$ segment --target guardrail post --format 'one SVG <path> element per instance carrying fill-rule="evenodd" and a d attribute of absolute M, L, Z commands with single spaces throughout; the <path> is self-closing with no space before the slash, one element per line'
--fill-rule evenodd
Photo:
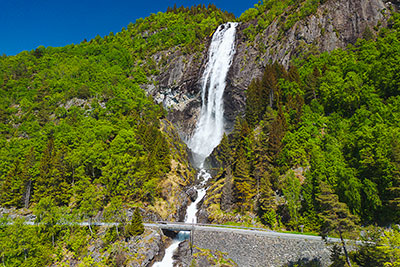
<path fill-rule="evenodd" d="M 194 227 L 194 222 L 192 219 L 192 228 L 190 232 L 190 237 L 189 242 L 190 240 L 190 245 L 191 255 L 193 255 L 193 243 Z"/>

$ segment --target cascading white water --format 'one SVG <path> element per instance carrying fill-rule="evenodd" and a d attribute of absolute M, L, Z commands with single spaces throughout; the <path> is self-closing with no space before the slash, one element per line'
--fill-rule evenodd
<path fill-rule="evenodd" d="M 203 167 L 204 161 L 212 152 L 215 147 L 219 144 L 223 136 L 224 130 L 224 124 L 223 115 L 224 111 L 223 104 L 223 95 L 226 85 L 226 79 L 235 51 L 235 39 L 237 23 L 228 23 L 220 25 L 214 34 L 210 46 L 208 56 L 208 62 L 202 77 L 202 108 L 199 120 L 196 127 L 195 133 L 189 141 L 188 145 L 192 152 L 195 166 L 200 168 L 197 179 L 202 181 L 196 188 L 198 194 L 196 199 L 187 209 L 185 223 L 197 223 L 197 205 L 204 197 L 206 193 L 205 185 L 207 181 L 211 176 Z M 167 249 L 164 257 L 162 261 L 153 265 L 159 267 L 173 266 L 173 252 L 178 247 L 180 240 L 189 234 L 181 231 L 178 236 Z"/>
<path fill-rule="evenodd" d="M 197 219 L 196 215 L 197 211 L 197 205 L 204 197 L 206 193 L 206 188 L 203 186 L 205 186 L 208 179 L 212 176 L 203 169 L 201 169 L 198 174 L 197 179 L 199 180 L 201 179 L 202 181 L 199 186 L 199 189 L 195 188 L 197 189 L 197 196 L 196 200 L 189 205 L 187 209 L 186 214 L 185 223 L 197 223 Z"/>
<path fill-rule="evenodd" d="M 205 159 L 210 155 L 213 150 L 220 142 L 223 136 L 224 130 L 224 118 L 223 95 L 226 85 L 226 79 L 235 51 L 235 43 L 236 27 L 237 23 L 227 23 L 219 26 L 214 34 L 210 46 L 208 56 L 208 62 L 202 77 L 202 107 L 200 117 L 197 124 L 195 132 L 188 144 L 193 154 L 195 166 L 202 168 Z"/>

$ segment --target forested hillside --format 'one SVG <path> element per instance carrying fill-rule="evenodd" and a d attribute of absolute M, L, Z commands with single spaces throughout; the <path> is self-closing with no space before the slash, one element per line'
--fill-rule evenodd
<path fill-rule="evenodd" d="M 214 5 L 188 8 L 171 8 L 165 13 L 153 14 L 128 25 L 127 29 L 75 45 L 57 48 L 41 47 L 29 52 L 25 51 L 15 56 L 4 56 L 0 58 L 0 133 L 0 206 L 8 208 L 25 208 L 52 215 L 49 229 L 29 230 L 19 224 L 27 233 L 21 239 L 36 250 L 26 249 L 18 243 L 5 242 L 14 228 L 1 228 L 0 249 L 3 264 L 19 266 L 23 262 L 27 265 L 35 266 L 47 264 L 55 251 L 52 247 L 64 248 L 76 254 L 76 259 L 86 252 L 80 248 L 89 240 L 86 232 L 65 229 L 54 225 L 61 217 L 71 216 L 69 220 L 90 219 L 102 214 L 111 221 L 125 220 L 121 214 L 124 209 L 139 207 L 152 218 L 175 220 L 179 217 L 177 204 L 180 190 L 194 180 L 194 173 L 188 163 L 187 151 L 174 129 L 165 119 L 166 111 L 145 94 L 139 85 L 149 82 L 147 78 L 159 72 L 150 56 L 156 52 L 171 49 L 190 51 L 194 49 L 204 49 L 204 38 L 210 35 L 219 24 L 233 19 L 233 15 L 220 11 Z M 62 239 L 84 238 L 77 243 L 65 244 Z M 41 245 L 51 249 L 48 254 L 40 255 Z M 37 221 L 49 219 L 38 216 Z"/>
<path fill-rule="evenodd" d="M 185 69 L 189 65 L 175 64 L 172 58 L 179 52 L 179 60 L 185 63 L 196 54 L 199 62 L 207 51 L 210 38 L 218 25 L 228 21 L 239 21 L 240 46 L 235 72 L 239 77 L 229 77 L 228 86 L 248 84 L 241 92 L 231 90 L 228 97 L 242 99 L 234 93 L 244 95 L 245 108 L 229 107 L 229 117 L 236 116 L 233 132 L 226 134 L 209 159 L 215 173 L 202 204 L 202 220 L 213 223 L 245 223 L 278 230 L 304 231 L 337 236 L 354 232 L 361 226 L 390 226 L 400 222 L 400 16 L 394 7 L 382 12 L 382 23 L 362 29 L 362 36 L 347 47 L 321 53 L 317 43 L 306 43 L 301 36 L 295 41 L 302 44 L 292 51 L 289 33 L 306 19 L 311 19 L 322 5 L 332 0 L 271 0 L 258 3 L 238 18 L 213 6 L 173 7 L 130 24 L 120 32 L 63 47 L 42 47 L 13 56 L 0 56 L 0 207 L 14 210 L 12 215 L 35 215 L 40 227 L 31 227 L 17 219 L 13 225 L 5 215 L 0 222 L 0 261 L 7 266 L 30 266 L 59 265 L 104 266 L 142 263 L 148 249 L 138 252 L 135 245 L 158 240 L 159 249 L 163 247 L 161 238 L 142 230 L 139 209 L 146 220 L 181 220 L 189 198 L 185 192 L 195 181 L 195 172 L 189 162 L 190 155 L 176 128 L 186 124 L 194 128 L 192 114 L 188 115 L 176 100 L 200 97 L 199 92 L 177 92 L 168 100 L 171 85 L 178 91 L 175 68 Z M 363 266 L 382 266 L 386 262 L 399 263 L 399 229 L 392 231 L 366 231 L 368 237 L 380 246 L 365 247 L 351 255 L 353 263 Z M 121 226 L 112 228 L 67 226 L 61 222 L 85 220 L 90 221 L 97 219 L 121 222 Z M 319 27 L 321 37 L 327 30 L 339 39 L 339 29 Z M 164 95 L 160 103 L 169 102 L 172 106 L 156 104 L 152 95 Z M 259 72 L 248 73 L 256 68 L 262 70 L 261 74 L 250 82 L 245 81 Z M 170 118 L 175 114 L 172 105 L 180 112 L 179 119 Z M 343 259 L 337 257 L 336 266 L 344 266 Z M 273 37 L 264 36 L 273 25 Z M 196 68 L 200 70 L 204 63 L 198 62 Z M 258 67 L 247 67 L 255 61 Z M 268 50 L 270 57 L 261 57 Z"/>
<path fill-rule="evenodd" d="M 353 213 L 358 215 L 364 224 L 376 223 L 385 224 L 400 220 L 398 201 L 400 136 L 399 89 L 400 27 L 397 13 L 390 21 L 389 29 L 382 29 L 376 39 L 362 40 L 344 50 L 337 50 L 295 62 L 288 70 L 277 63 L 266 66 L 263 76 L 253 81 L 246 92 L 247 98 L 245 115 L 237 118 L 233 133 L 224 139 L 217 150 L 217 158 L 223 171 L 230 167 L 234 183 L 233 195 L 238 207 L 243 211 L 243 207 L 257 207 L 265 223 L 275 226 L 276 216 L 270 216 L 277 211 L 282 217 L 282 221 L 295 228 L 301 224 L 311 228 L 318 225 L 317 214 L 321 211 L 316 200 L 320 191 L 319 187 L 321 182 L 328 183 L 339 197 L 340 201 L 345 202 Z M 277 210 L 279 205 L 273 198 L 276 190 L 282 193 L 286 199 L 285 210 Z M 256 199 L 258 205 L 252 205 Z"/>
<path fill-rule="evenodd" d="M 115 196 L 122 196 L 124 200 L 134 201 L 138 200 L 151 201 L 157 193 L 159 179 L 170 169 L 170 155 L 168 145 L 160 129 L 160 120 L 166 113 L 146 97 L 139 85 L 148 81 L 146 77 L 158 72 L 149 58 L 155 52 L 177 46 L 181 49 L 190 49 L 200 45 L 203 38 L 211 33 L 216 26 L 232 17 L 211 6 L 207 9 L 201 6 L 190 9 L 177 9 L 140 19 L 115 35 L 111 33 L 103 38 L 99 36 L 89 42 L 58 48 L 48 48 L 40 47 L 30 52 L 23 52 L 13 57 L 2 57 L 0 62 L 1 82 L 1 160 L 2 164 L 0 172 L 2 193 L 1 202 L 4 206 L 28 207 L 31 201 L 36 203 L 44 196 L 52 196 L 58 205 L 74 204 L 79 207 L 84 194 L 91 186 L 102 206 Z"/>
<path fill-rule="evenodd" d="M 211 222 L 226 223 L 233 221 L 244 223 L 252 223 L 255 213 L 263 224 L 276 229 L 284 228 L 293 230 L 335 234 L 356 232 L 356 225 L 376 225 L 387 226 L 400 221 L 400 93 L 399 89 L 400 29 L 400 16 L 396 12 L 388 22 L 388 27 L 380 29 L 376 36 L 371 31 L 362 39 L 344 49 L 338 49 L 328 53 L 302 56 L 292 61 L 288 69 L 278 63 L 267 64 L 261 77 L 252 81 L 246 91 L 246 107 L 243 115 L 237 117 L 233 132 L 224 138 L 214 152 L 210 163 L 216 167 L 216 176 L 205 204 Z M 398 241 L 398 229 L 387 238 L 367 237 L 382 245 L 381 249 L 365 248 L 353 255 L 353 260 L 361 266 L 381 266 L 390 259 L 399 262 L 399 252 L 395 245 Z M 386 247 L 388 243 L 393 242 L 390 248 Z"/>

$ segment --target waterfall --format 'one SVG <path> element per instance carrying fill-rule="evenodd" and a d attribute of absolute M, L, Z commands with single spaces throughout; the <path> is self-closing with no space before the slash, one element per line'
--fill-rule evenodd
<path fill-rule="evenodd" d="M 219 144 L 223 136 L 224 130 L 224 122 L 223 117 L 224 113 L 223 102 L 223 95 L 226 85 L 226 79 L 235 51 L 235 39 L 237 23 L 230 22 L 219 26 L 213 36 L 208 53 L 208 62 L 202 77 L 202 107 L 199 119 L 194 133 L 191 139 L 189 140 L 188 145 L 192 152 L 195 166 L 200 168 L 197 179 L 202 181 L 196 189 L 198 194 L 197 198 L 187 209 L 185 223 L 197 223 L 196 212 L 197 214 L 197 204 L 202 200 L 206 193 L 206 182 L 211 176 L 203 167 L 204 161 L 212 152 L 215 147 Z M 154 266 L 172 266 L 173 262 L 172 256 L 174 251 L 183 237 L 188 236 L 188 233 L 183 232 L 179 232 L 178 238 L 173 240 L 171 246 L 167 248 L 165 255 L 162 261 L 154 264 Z"/>
<path fill-rule="evenodd" d="M 208 62 L 202 77 L 202 107 L 199 119 L 193 136 L 189 141 L 188 145 L 192 152 L 195 166 L 201 168 L 205 159 L 211 154 L 213 150 L 220 142 L 223 136 L 224 130 L 224 118 L 223 95 L 226 85 L 226 78 L 235 53 L 235 41 L 236 27 L 237 23 L 227 23 L 219 26 L 214 34 L 210 46 L 208 54 Z"/>

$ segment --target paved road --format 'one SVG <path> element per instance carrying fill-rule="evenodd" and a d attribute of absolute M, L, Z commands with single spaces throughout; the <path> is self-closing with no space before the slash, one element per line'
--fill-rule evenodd
<path fill-rule="evenodd" d="M 249 235 L 255 235 L 282 238 L 286 239 L 311 240 L 322 240 L 322 237 L 318 236 L 306 235 L 286 233 L 282 233 L 260 228 L 255 228 L 235 226 L 220 225 L 210 224 L 196 224 L 178 223 L 160 222 L 158 223 L 144 223 L 145 227 L 156 227 L 162 229 L 177 231 L 188 231 L 195 230 L 209 231 L 228 232 L 232 232 Z M 328 238 L 328 242 L 340 242 L 340 239 L 336 238 Z"/>
<path fill-rule="evenodd" d="M 199 230 L 203 231 L 232 232 L 249 235 L 255 235 L 273 237 L 287 239 L 310 240 L 322 240 L 322 237 L 318 236 L 306 235 L 287 233 L 275 232 L 275 231 L 259 228 L 226 225 L 210 224 L 195 224 L 179 222 L 156 222 L 154 223 L 144 223 L 145 227 L 153 228 L 157 228 L 175 231 L 193 231 Z M 111 227 L 116 225 L 119 223 L 111 222 L 92 222 L 91 225 L 96 226 L 107 226 Z M 90 222 L 80 222 L 78 223 L 65 223 L 65 225 L 69 224 L 70 225 L 77 224 L 81 226 L 88 226 Z M 328 238 L 327 241 L 336 243 L 337 242 L 342 242 L 337 238 Z M 32 225 L 34 224 L 31 220 L 25 223 Z M 361 243 L 360 241 L 356 241 L 356 243 Z"/>

